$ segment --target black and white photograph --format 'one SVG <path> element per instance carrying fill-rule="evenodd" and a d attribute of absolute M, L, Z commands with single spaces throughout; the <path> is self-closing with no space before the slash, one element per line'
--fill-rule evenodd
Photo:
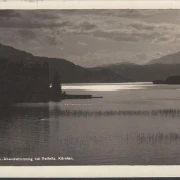
<path fill-rule="evenodd" d="M 170 9 L 75 9 L 65 10 L 61 9 L 53 10 L 0 10 L 0 166 L 75 166 L 86 165 L 90 166 L 99 165 L 180 165 L 180 27 L 180 10 Z"/>

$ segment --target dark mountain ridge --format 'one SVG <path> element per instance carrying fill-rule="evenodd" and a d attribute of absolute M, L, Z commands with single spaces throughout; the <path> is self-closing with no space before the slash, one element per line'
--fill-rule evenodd
<path fill-rule="evenodd" d="M 180 74 L 180 64 L 153 64 L 139 65 L 135 64 L 133 65 L 113 65 L 106 67 L 108 69 L 114 72 L 121 73 L 122 76 L 128 78 L 126 79 L 131 79 L 135 81 L 136 82 L 151 82 L 158 79 L 164 80 L 170 76 L 179 76 Z M 101 67 L 95 67 L 97 68 L 92 68 L 95 69 L 101 69 Z"/>
<path fill-rule="evenodd" d="M 10 61 L 17 62 L 23 61 L 25 63 L 37 63 L 41 64 L 45 62 L 49 62 L 50 76 L 51 81 L 55 71 L 59 71 L 63 83 L 97 83 L 130 82 L 134 81 L 137 82 L 151 82 L 155 80 L 160 80 L 158 79 L 164 80 L 170 76 L 180 76 L 180 52 L 161 57 L 161 58 L 153 60 L 146 64 L 142 65 L 130 63 L 120 63 L 105 65 L 100 66 L 92 68 L 85 68 L 80 66 L 61 58 L 54 58 L 35 56 L 30 53 L 24 51 L 18 50 L 12 47 L 0 44 L 0 59 L 5 58 Z"/>
<path fill-rule="evenodd" d="M 12 47 L 1 44 L 0 45 L 0 59 L 4 59 L 5 58 L 9 61 L 15 62 L 19 62 L 24 61 L 22 62 L 26 64 L 31 63 L 37 63 L 42 64 L 45 62 L 49 62 L 50 78 L 51 81 L 53 76 L 56 71 L 59 71 L 61 78 L 62 83 L 82 83 L 105 82 L 127 82 L 128 80 L 116 72 L 114 72 L 108 69 L 102 69 L 93 71 L 75 64 L 64 59 L 58 58 L 53 58 L 45 57 L 35 56 L 30 53 L 16 49 Z"/>
<path fill-rule="evenodd" d="M 119 73 L 124 77 L 128 78 L 126 79 L 131 79 L 137 82 L 151 82 L 155 80 L 164 80 L 169 77 L 172 76 L 180 76 L 180 52 L 178 52 L 176 53 L 167 55 L 162 57 L 158 59 L 152 60 L 146 64 L 140 65 L 139 64 L 127 63 L 112 64 L 106 65 L 106 69 L 110 70 L 114 72 Z M 94 67 L 93 69 L 100 70 L 104 66 Z"/>
<path fill-rule="evenodd" d="M 180 50 L 179 52 L 171 54 L 169 54 L 160 58 L 155 59 L 148 62 L 147 64 L 180 64 Z"/>

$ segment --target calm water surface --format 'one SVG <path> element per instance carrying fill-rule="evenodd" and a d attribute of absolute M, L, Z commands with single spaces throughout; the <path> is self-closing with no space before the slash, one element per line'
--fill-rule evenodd
<path fill-rule="evenodd" d="M 150 83 L 127 83 L 125 84 L 64 84 L 63 88 L 67 93 L 76 94 L 91 94 L 94 96 L 103 96 L 103 99 L 69 100 L 65 100 L 58 103 L 16 104 L 14 107 L 1 109 L 0 120 L 0 157 L 73 157 L 73 161 L 36 161 L 31 162 L 25 161 L 0 161 L 0 165 L 9 165 L 10 163 L 16 165 L 111 165 L 161 165 L 180 164 L 180 86 L 176 85 L 154 85 Z"/>

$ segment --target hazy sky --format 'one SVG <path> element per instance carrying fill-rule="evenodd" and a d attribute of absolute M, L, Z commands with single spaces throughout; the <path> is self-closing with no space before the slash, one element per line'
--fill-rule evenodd
<path fill-rule="evenodd" d="M 160 57 L 170 53 L 174 53 L 180 51 L 180 10 L 49 10 L 43 10 L 7 11 L 0 10 L 0 43 L 13 46 L 13 47 L 30 52 L 35 55 L 52 57 L 65 58 L 73 63 L 88 67 L 103 64 L 127 62 L 144 63 L 152 59 Z"/>

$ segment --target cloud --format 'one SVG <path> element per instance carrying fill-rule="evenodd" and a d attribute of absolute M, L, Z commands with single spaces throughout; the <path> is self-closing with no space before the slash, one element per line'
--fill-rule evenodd
<path fill-rule="evenodd" d="M 27 10 L 19 10 L 15 11 L 10 10 L 0 11 L 0 38 L 3 43 L 14 46 L 18 48 L 26 48 L 35 52 L 39 55 L 43 55 L 70 58 L 74 63 L 94 65 L 97 60 L 97 64 L 106 63 L 110 60 L 112 62 L 122 62 L 126 61 L 137 62 L 145 62 L 149 59 L 162 55 L 161 53 L 178 49 L 180 44 L 180 17 L 178 21 L 180 11 L 166 10 L 117 10 L 112 10 Z M 157 50 L 160 54 L 158 56 Z"/>
<path fill-rule="evenodd" d="M 61 35 L 84 34 L 90 34 L 95 37 L 108 39 L 116 41 L 125 41 L 130 42 L 143 41 L 141 42 L 148 41 L 154 43 L 168 43 L 180 32 L 180 28 L 174 24 L 168 24 L 145 22 L 145 20 L 152 16 L 154 12 L 156 14 L 161 13 L 157 10 L 34 10 L 32 11 L 5 11 L 0 13 L 5 17 L 10 17 L 8 18 L 2 18 L 1 27 L 8 28 L 35 29 L 53 29 L 53 31 L 61 31 Z M 52 32 L 49 36 L 49 42 L 56 43 L 57 34 Z M 175 44 L 179 42 L 176 38 Z M 17 16 L 12 16 L 12 14 L 17 14 Z M 27 37 L 29 32 L 27 29 Z M 21 36 L 25 35 L 25 31 L 23 35 Z"/>
<path fill-rule="evenodd" d="M 87 43 L 82 42 L 78 42 L 79 45 L 83 46 L 87 46 Z"/>
<path fill-rule="evenodd" d="M 160 24 L 152 23 L 148 23 L 137 20 L 138 21 L 128 22 L 116 26 L 116 24 L 111 26 L 111 28 L 103 28 L 99 27 L 95 29 L 98 29 L 92 32 L 95 37 L 98 37 L 106 39 L 110 39 L 116 41 L 138 42 L 161 43 L 167 43 L 172 42 L 173 38 L 175 40 L 176 38 L 176 43 L 180 42 L 179 36 L 180 28 L 178 25 L 172 24 L 166 24 L 164 23 Z"/>
<path fill-rule="evenodd" d="M 85 22 L 80 23 L 79 27 L 80 26 L 82 30 L 92 30 L 97 28 L 97 25 L 96 25 L 92 23 L 90 23 L 86 21 L 87 22 Z"/>
<path fill-rule="evenodd" d="M 56 28 L 67 27 L 72 25 L 70 21 L 66 20 L 68 21 L 64 20 L 67 18 L 61 18 L 59 11 L 53 10 L 55 11 L 41 10 L 23 10 L 17 11 L 7 10 L 5 11 L 0 9 L 1 27 L 6 28 L 25 28 L 29 29 L 40 28 Z"/>
<path fill-rule="evenodd" d="M 26 39 L 32 39 L 37 38 L 37 36 L 35 32 L 31 30 L 20 29 L 19 31 L 18 29 L 18 32 L 19 36 L 20 36 Z"/>
<path fill-rule="evenodd" d="M 62 38 L 59 34 L 59 31 L 54 31 L 48 30 L 47 32 L 47 29 L 44 33 L 44 42 L 48 45 L 56 45 L 63 44 Z"/>
<path fill-rule="evenodd" d="M 157 27 L 157 25 L 150 24 L 146 23 L 138 22 L 139 23 L 135 23 L 129 24 L 129 26 L 138 30 L 143 30 L 141 29 L 146 30 L 155 30 Z"/>
<path fill-rule="evenodd" d="M 8 28 L 22 28 L 27 29 L 44 28 L 58 28 L 71 26 L 71 23 L 66 21 L 57 22 L 49 21 L 41 21 L 43 22 L 39 21 L 41 20 L 35 19 L 26 18 L 28 19 L 13 18 L 9 18 L 11 19 L 6 20 L 8 19 L 2 19 L 1 23 L 1 27 Z"/>
<path fill-rule="evenodd" d="M 141 60 L 147 59 L 147 55 L 143 52 L 139 53 L 137 53 L 136 55 L 136 59 L 137 58 Z"/>
<path fill-rule="evenodd" d="M 136 18 L 140 18 L 141 16 L 141 18 L 147 16 L 148 14 L 149 16 L 148 11 L 139 10 L 131 9 L 126 10 L 128 9 L 124 10 L 116 11 L 116 16 L 127 18 L 134 18 L 132 19 Z"/>
<path fill-rule="evenodd" d="M 1 17 L 5 18 L 16 17 L 20 17 L 20 15 L 17 11 L 11 10 L 0 10 L 0 18 L 3 18 Z"/>
<path fill-rule="evenodd" d="M 61 14 L 73 16 L 75 15 L 86 16 L 91 16 L 93 15 L 97 17 L 110 17 L 108 16 L 115 17 L 132 18 L 146 18 L 150 16 L 155 14 L 157 10 L 145 10 L 127 9 L 120 9 L 122 10 L 114 9 L 97 9 L 86 10 L 82 9 L 80 10 L 65 10 L 61 11 Z"/>
<path fill-rule="evenodd" d="M 133 32 L 121 31 L 123 32 L 119 31 L 112 31 L 108 32 L 107 30 L 107 32 L 101 31 L 97 31 L 93 33 L 94 36 L 102 38 L 109 39 L 117 41 L 127 41 L 134 42 L 139 41 L 139 39 L 137 35 L 135 36 L 133 36 Z"/>

